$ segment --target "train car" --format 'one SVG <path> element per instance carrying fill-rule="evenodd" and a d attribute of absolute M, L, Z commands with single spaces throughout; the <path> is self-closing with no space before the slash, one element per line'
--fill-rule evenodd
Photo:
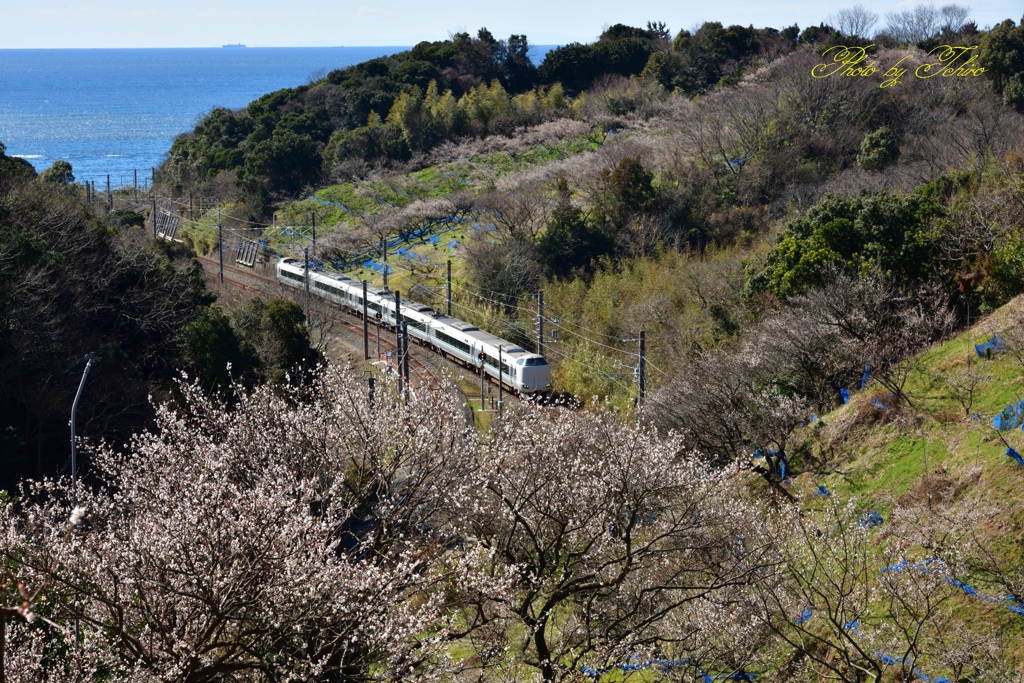
<path fill-rule="evenodd" d="M 410 337 L 444 355 L 483 372 L 512 390 L 524 394 L 546 393 L 551 391 L 550 366 L 543 356 L 526 351 L 517 345 L 481 330 L 471 324 L 439 313 L 430 307 L 410 300 L 402 300 L 400 314 L 407 323 Z M 283 285 L 304 290 L 333 302 L 359 315 L 363 313 L 363 291 L 361 282 L 340 274 L 330 274 L 306 268 L 300 260 L 285 258 L 277 263 L 277 278 Z M 396 298 L 393 292 L 368 286 L 366 300 L 367 315 L 389 326 L 396 324 Z"/>

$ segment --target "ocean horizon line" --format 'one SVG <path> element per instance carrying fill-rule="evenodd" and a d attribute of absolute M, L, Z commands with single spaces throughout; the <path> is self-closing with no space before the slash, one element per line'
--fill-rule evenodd
<path fill-rule="evenodd" d="M 200 46 L 116 47 L 44 47 L 22 48 L 0 48 L 0 52 L 51 52 L 85 50 L 195 50 L 213 49 L 218 50 L 235 48 L 231 43 L 221 45 Z M 278 46 L 265 46 L 244 44 L 244 49 L 287 49 L 291 50 L 300 49 L 346 49 L 350 48 L 367 49 L 411 49 L 414 45 L 326 45 Z"/>

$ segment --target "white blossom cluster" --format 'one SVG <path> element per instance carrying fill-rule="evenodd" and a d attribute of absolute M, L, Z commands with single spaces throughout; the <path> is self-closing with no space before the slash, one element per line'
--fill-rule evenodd
<path fill-rule="evenodd" d="M 863 505 L 823 499 L 795 504 L 736 467 L 724 468 L 692 451 L 678 434 L 663 435 L 607 411 L 529 406 L 511 409 L 482 436 L 466 424 L 463 407 L 450 387 L 424 390 L 407 400 L 387 381 L 372 400 L 351 371 L 328 368 L 307 387 L 236 393 L 231 401 L 209 398 L 195 384 L 181 383 L 179 405 L 159 408 L 156 427 L 121 449 L 108 445 L 90 450 L 90 472 L 76 491 L 66 479 L 28 483 L 15 498 L 0 499 L 0 613 L 5 647 L 0 678 L 15 683 L 50 681 L 555 681 L 621 677 L 643 669 L 644 680 L 754 675 L 770 680 L 909 681 L 916 670 L 954 680 L 1019 681 L 1001 622 L 1016 616 L 1004 608 L 988 621 L 963 621 L 970 599 L 956 577 L 982 572 L 990 596 L 1024 593 L 1023 573 L 977 535 L 997 512 L 984 505 L 954 506 L 955 484 L 929 506 L 895 505 L 881 531 L 867 524 Z"/>

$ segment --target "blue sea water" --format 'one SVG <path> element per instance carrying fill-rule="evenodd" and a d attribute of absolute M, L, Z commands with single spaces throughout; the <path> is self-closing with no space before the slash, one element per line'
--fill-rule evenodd
<path fill-rule="evenodd" d="M 308 83 L 313 76 L 409 48 L 393 46 L 375 47 L 76 49 L 0 50 L 0 138 L 8 155 L 24 157 L 40 172 L 62 158 L 70 162 L 77 182 L 92 180 L 102 189 L 109 174 L 113 187 L 133 184 L 136 171 L 140 187 L 148 184 L 152 168 L 161 164 L 176 136 L 193 129 L 200 117 L 215 107 L 240 108 L 267 92 Z M 537 64 L 553 46 L 533 46 L 531 55 Z"/>
<path fill-rule="evenodd" d="M 113 186 L 131 185 L 136 169 L 140 186 L 149 183 L 151 168 L 160 164 L 176 136 L 192 129 L 201 116 L 215 107 L 241 108 L 265 93 L 307 83 L 315 72 L 325 72 L 407 49 L 403 47 L 246 48 L 90 49 L 0 50 L 0 140 L 7 146 L 6 154 L 22 156 L 41 171 L 60 158 L 70 162 L 77 181 L 93 180 L 102 188 L 109 173 Z"/>

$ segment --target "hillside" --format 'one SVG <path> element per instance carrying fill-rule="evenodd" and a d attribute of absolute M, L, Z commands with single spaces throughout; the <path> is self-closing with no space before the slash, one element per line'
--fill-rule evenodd
<path fill-rule="evenodd" d="M 87 477 L 27 480 L 15 496 L 0 492 L 0 679 L 28 683 L 51 680 L 544 682 L 763 681 L 770 683 L 1024 683 L 1024 526 L 1018 480 L 1024 477 L 1024 90 L 1024 21 L 979 32 L 960 6 L 895 13 L 869 53 L 880 64 L 902 63 L 910 76 L 898 83 L 843 74 L 868 42 L 863 7 L 837 15 L 844 27 L 758 29 L 709 23 L 672 35 L 664 24 L 609 27 L 594 44 L 563 46 L 536 67 L 525 60 L 526 38 L 460 34 L 260 98 L 241 111 L 216 110 L 175 143 L 149 206 L 114 213 L 83 202 L 66 163 L 36 177 L 0 152 L 0 361 L 3 374 L 0 447 L 18 458 L 64 452 L 66 408 L 84 351 L 101 346 L 104 412 L 134 398 L 132 420 L 82 419 L 98 442 L 86 443 Z M 447 262 L 452 261 L 453 314 L 532 350 L 543 339 L 559 401 L 511 402 L 481 430 L 467 425 L 465 399 L 450 385 L 423 382 L 411 393 L 387 375 L 367 384 L 362 367 L 321 365 L 310 335 L 331 323 L 325 306 L 226 294 L 213 303 L 184 247 L 208 254 L 221 246 L 226 260 L 246 246 L 254 276 L 284 256 L 400 290 L 403 298 L 444 308 Z M 981 46 L 980 71 L 954 68 L 944 43 Z M 639 332 L 646 334 L 646 395 L 639 396 Z M 146 389 L 167 400 L 142 412 Z M 181 241 L 157 240 L 157 219 Z"/>
<path fill-rule="evenodd" d="M 1000 529 L 1008 541 L 1020 538 L 1022 521 L 1014 511 L 1021 505 L 1018 480 L 1024 473 L 1024 467 L 1007 454 L 1007 449 L 1024 450 L 1024 434 L 1019 425 L 997 429 L 993 420 L 1024 397 L 1024 368 L 1021 364 L 1021 335 L 1024 318 L 1024 300 L 1019 296 L 1005 306 L 974 322 L 970 328 L 912 358 L 905 393 L 912 406 L 895 403 L 888 391 L 868 379 L 863 389 L 850 388 L 850 400 L 799 431 L 801 457 L 793 463 L 795 488 L 810 493 L 820 484 L 842 497 L 857 496 L 874 502 L 883 513 L 898 505 L 933 500 L 949 504 L 951 499 L 972 505 L 981 500 L 1008 525 Z M 1004 342 L 980 357 L 975 349 L 996 337 Z"/>
<path fill-rule="evenodd" d="M 802 520 L 791 530 L 814 555 L 792 554 L 786 559 L 807 571 L 792 588 L 798 600 L 776 626 L 791 646 L 806 638 L 819 643 L 812 661 L 829 668 L 843 659 L 897 680 L 910 674 L 921 680 L 1017 680 L 1021 660 L 1024 608 L 1014 596 L 1020 595 L 1024 518 L 1021 514 L 1023 466 L 1012 454 L 1024 448 L 1020 419 L 1006 419 L 998 430 L 992 422 L 1024 396 L 1024 369 L 1021 365 L 1024 300 L 1019 297 L 958 334 L 910 359 L 904 401 L 898 401 L 869 377 L 861 390 L 851 386 L 849 403 L 817 416 L 797 429 L 784 488 L 799 500 Z M 816 680 L 786 673 L 793 660 L 777 652 L 760 661 L 774 661 L 767 680 Z M 862 540 L 832 538 L 834 531 L 853 524 Z M 986 355 L 983 345 L 997 336 L 1004 342 Z"/>
<path fill-rule="evenodd" d="M 392 286 L 422 302 L 440 306 L 445 284 L 445 261 L 452 258 L 457 314 L 525 346 L 535 346 L 536 290 L 545 291 L 547 330 L 560 388 L 578 396 L 605 395 L 625 407 L 635 396 L 636 339 L 641 328 L 647 333 L 651 383 L 662 385 L 701 352 L 741 340 L 744 330 L 780 301 L 820 281 L 821 269 L 837 258 L 852 272 L 881 257 L 884 269 L 912 276 L 903 285 L 939 280 L 962 323 L 967 311 L 954 294 L 962 277 L 982 277 L 972 290 L 970 306 L 989 311 L 1017 292 L 1012 211 L 994 205 L 1016 171 L 1014 145 L 1024 133 L 1024 118 L 1002 103 L 985 79 L 911 80 L 889 89 L 858 79 L 813 79 L 809 73 L 822 60 L 809 43 L 747 72 L 737 84 L 715 88 L 693 100 L 683 91 L 670 92 L 652 77 L 609 78 L 565 103 L 560 117 L 480 139 L 469 134 L 437 145 L 404 167 L 381 168 L 279 201 L 269 219 L 250 221 L 245 204 L 224 205 L 229 239 L 262 239 L 266 255 L 301 256 L 303 248 L 325 266 L 380 285 L 381 239 L 391 244 Z M 838 239 L 839 229 L 825 227 L 805 242 L 799 219 L 809 211 L 851 220 L 864 208 L 822 199 L 830 193 L 853 198 L 863 193 L 881 197 L 867 230 L 855 240 Z M 950 238 L 973 210 L 988 211 L 991 203 L 1002 245 L 989 253 L 992 237 Z M 210 213 L 182 232 L 201 252 L 215 246 L 215 215 Z M 900 50 L 881 50 L 878 60 L 898 59 Z M 902 222 L 887 221 L 878 220 L 892 210 Z M 819 240 L 826 240 L 829 252 L 814 251 Z M 924 63 L 920 51 L 909 65 Z"/>

